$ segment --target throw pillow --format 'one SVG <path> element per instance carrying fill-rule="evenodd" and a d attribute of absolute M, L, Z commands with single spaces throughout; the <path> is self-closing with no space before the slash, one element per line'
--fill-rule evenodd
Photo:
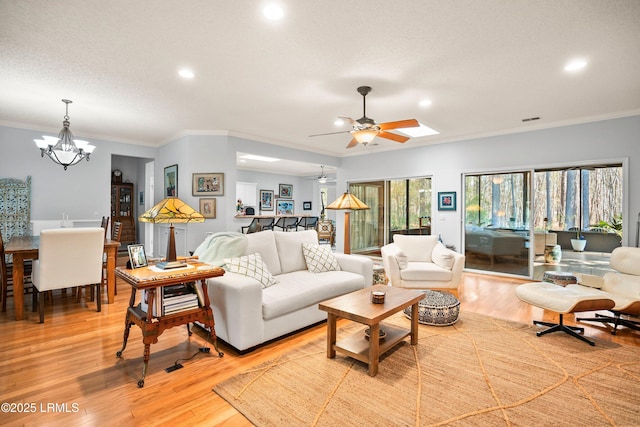
<path fill-rule="evenodd" d="M 407 254 L 403 251 L 401 249 L 396 255 L 396 259 L 398 263 L 400 270 L 406 269 L 408 266 L 408 258 Z"/>
<path fill-rule="evenodd" d="M 337 271 L 341 270 L 337 260 L 333 254 L 329 245 L 322 245 L 306 243 L 302 243 L 303 253 L 307 266 L 308 270 L 314 273 L 317 273 L 329 271 Z"/>
<path fill-rule="evenodd" d="M 435 246 L 432 253 L 432 261 L 437 265 L 443 268 L 450 270 L 452 269 L 454 261 L 454 257 L 450 250 L 445 247 L 442 243 L 438 242 Z"/>
<path fill-rule="evenodd" d="M 278 283 L 268 270 L 259 253 L 255 253 L 245 256 L 225 259 L 224 270 L 244 275 L 258 280 L 264 289 Z"/>

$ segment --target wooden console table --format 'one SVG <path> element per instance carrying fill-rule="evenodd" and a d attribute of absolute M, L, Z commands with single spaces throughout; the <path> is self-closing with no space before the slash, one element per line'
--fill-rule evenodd
<path fill-rule="evenodd" d="M 136 269 L 116 268 L 115 274 L 132 286 L 132 290 L 125 320 L 125 325 L 122 349 L 115 354 L 120 358 L 126 346 L 131 326 L 136 323 L 142 330 L 144 349 L 143 357 L 144 363 L 141 377 L 138 381 L 138 387 L 143 387 L 150 355 L 150 344 L 158 342 L 158 338 L 165 330 L 175 326 L 186 324 L 189 330 L 189 323 L 198 321 L 206 326 L 219 357 L 224 355 L 218 350 L 213 311 L 210 306 L 210 301 L 206 284 L 206 279 L 224 275 L 224 269 L 217 267 L 213 267 L 201 262 L 189 262 L 186 268 L 159 271 L 153 266 Z M 180 312 L 164 316 L 160 312 L 158 317 L 153 315 L 155 292 L 157 288 L 195 281 L 200 283 L 203 299 L 202 304 L 199 308 Z M 147 312 L 143 311 L 140 304 L 135 303 L 137 290 L 147 290 L 148 306 Z"/>

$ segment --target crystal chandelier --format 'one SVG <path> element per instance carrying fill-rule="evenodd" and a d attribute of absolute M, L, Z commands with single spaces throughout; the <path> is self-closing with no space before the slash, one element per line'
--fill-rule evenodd
<path fill-rule="evenodd" d="M 68 105 L 73 101 L 65 99 L 61 99 L 66 105 L 66 111 L 63 122 L 63 128 L 60 132 L 57 138 L 49 136 L 43 136 L 43 139 L 33 139 L 41 153 L 42 158 L 46 154 L 51 160 L 58 164 L 63 166 L 66 171 L 68 166 L 77 164 L 84 159 L 90 161 L 90 155 L 96 147 L 86 141 L 80 140 L 74 140 L 73 135 L 69 128 Z"/>

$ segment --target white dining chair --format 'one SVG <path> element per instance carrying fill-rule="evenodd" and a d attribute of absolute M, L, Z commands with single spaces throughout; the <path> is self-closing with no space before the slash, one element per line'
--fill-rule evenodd
<path fill-rule="evenodd" d="M 96 286 L 97 312 L 101 311 L 102 266 L 104 246 L 104 229 L 100 227 L 91 228 L 71 228 L 42 230 L 40 234 L 39 253 L 39 259 L 34 261 L 32 277 L 33 284 L 37 292 L 33 292 L 33 297 L 39 299 L 39 311 L 40 323 L 44 323 L 44 291 L 88 285 Z"/>

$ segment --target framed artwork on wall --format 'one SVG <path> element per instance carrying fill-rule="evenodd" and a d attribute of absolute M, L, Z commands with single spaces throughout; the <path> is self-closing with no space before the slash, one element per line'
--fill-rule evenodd
<path fill-rule="evenodd" d="M 194 173 L 192 176 L 192 196 L 224 196 L 224 173 Z"/>
<path fill-rule="evenodd" d="M 215 219 L 216 217 L 216 198 L 201 198 L 199 201 L 199 210 L 200 214 L 204 216 L 204 218 Z"/>
<path fill-rule="evenodd" d="M 170 166 L 164 168 L 164 197 L 178 197 L 178 164 Z"/>
<path fill-rule="evenodd" d="M 260 190 L 260 210 L 265 211 L 270 211 L 274 210 L 274 190 Z"/>
<path fill-rule="evenodd" d="M 278 199 L 276 203 L 277 208 L 276 209 L 276 214 L 279 215 L 293 215 L 294 213 L 294 202 L 293 200 L 285 199 Z"/>
<path fill-rule="evenodd" d="M 303 204 L 303 210 L 308 211 L 308 210 L 312 210 L 312 202 L 310 201 L 304 201 Z"/>
<path fill-rule="evenodd" d="M 282 199 L 292 199 L 293 186 L 289 184 L 279 184 L 279 198 Z"/>
<path fill-rule="evenodd" d="M 438 192 L 438 210 L 441 211 L 447 211 L 445 210 L 456 211 L 456 192 Z"/>

